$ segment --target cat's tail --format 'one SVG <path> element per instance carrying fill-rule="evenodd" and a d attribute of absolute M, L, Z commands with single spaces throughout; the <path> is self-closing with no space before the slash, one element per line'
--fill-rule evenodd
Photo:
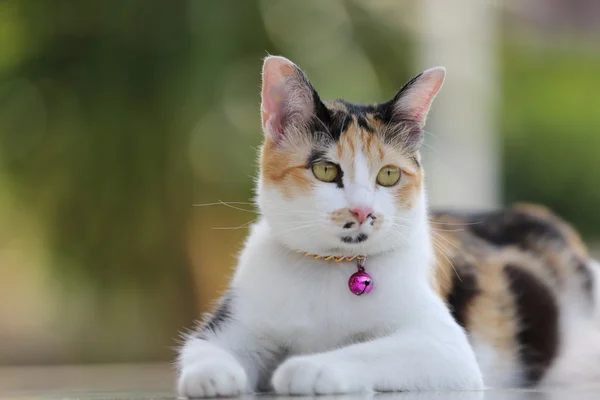
<path fill-rule="evenodd" d="M 581 265 L 574 280 L 578 290 L 572 291 L 561 305 L 561 319 L 560 323 L 561 335 L 560 349 L 557 360 L 548 372 L 543 380 L 542 385 L 548 387 L 597 385 L 600 380 L 600 262 L 590 258 L 586 263 Z"/>

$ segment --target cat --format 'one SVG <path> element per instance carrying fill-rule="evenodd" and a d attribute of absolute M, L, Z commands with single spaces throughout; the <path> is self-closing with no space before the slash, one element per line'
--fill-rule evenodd
<path fill-rule="evenodd" d="M 446 76 L 444 67 L 431 68 L 409 81 L 389 102 L 361 106 L 341 100 L 323 102 L 301 69 L 284 57 L 268 56 L 263 63 L 261 116 L 264 135 L 255 197 L 261 216 L 251 229 L 230 284 L 213 313 L 186 337 L 177 358 L 179 395 L 186 397 L 238 396 L 247 393 L 273 391 L 278 394 L 309 395 L 435 390 L 478 390 L 488 387 L 532 386 L 552 377 L 565 378 L 572 362 L 562 363 L 564 345 L 583 331 L 569 331 L 565 326 L 592 328 L 596 320 L 598 264 L 591 260 L 580 238 L 567 224 L 540 206 L 518 205 L 510 209 L 477 214 L 433 213 L 428 211 L 419 150 L 428 111 Z"/>

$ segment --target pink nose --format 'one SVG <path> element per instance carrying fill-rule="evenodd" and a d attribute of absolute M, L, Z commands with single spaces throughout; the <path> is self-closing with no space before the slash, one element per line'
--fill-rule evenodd
<path fill-rule="evenodd" d="M 361 224 L 368 219 L 371 215 L 373 211 L 371 209 L 365 208 L 354 208 L 356 209 L 351 209 L 350 211 L 358 220 L 359 224 Z"/>

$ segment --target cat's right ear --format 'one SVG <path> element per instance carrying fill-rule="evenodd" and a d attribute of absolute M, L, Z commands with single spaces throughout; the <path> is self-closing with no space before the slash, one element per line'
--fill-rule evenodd
<path fill-rule="evenodd" d="M 315 102 L 319 100 L 316 92 L 313 88 L 304 74 L 296 65 L 286 58 L 277 56 L 267 56 L 264 61 L 262 73 L 262 97 L 261 108 L 262 124 L 265 134 L 277 142 L 281 140 L 287 129 L 294 126 L 300 128 L 306 125 L 315 113 Z"/>

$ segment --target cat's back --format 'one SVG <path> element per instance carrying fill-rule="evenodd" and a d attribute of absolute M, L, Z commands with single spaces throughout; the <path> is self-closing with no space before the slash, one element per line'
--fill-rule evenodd
<path fill-rule="evenodd" d="M 499 386 L 509 386 L 516 382 L 534 384 L 541 382 L 559 361 L 570 338 L 566 337 L 566 326 L 570 315 L 592 316 L 596 301 L 594 289 L 595 268 L 581 239 L 574 229 L 547 209 L 539 206 L 521 204 L 504 210 L 467 214 L 439 212 L 431 214 L 431 235 L 436 253 L 435 283 L 440 294 L 446 301 L 454 317 L 468 332 L 487 381 Z"/>

